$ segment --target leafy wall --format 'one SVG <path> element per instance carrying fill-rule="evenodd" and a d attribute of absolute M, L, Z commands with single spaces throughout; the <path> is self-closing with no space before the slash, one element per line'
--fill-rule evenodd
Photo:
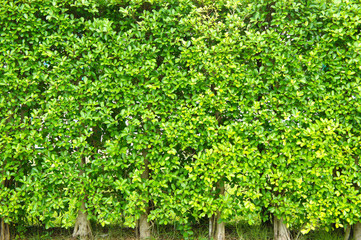
<path fill-rule="evenodd" d="M 60 215 L 63 228 L 73 225 L 79 209 L 84 202 L 88 218 L 102 224 L 118 223 L 133 227 L 141 217 L 163 224 L 174 223 L 181 229 L 187 230 L 189 225 L 202 218 L 215 216 L 220 222 L 242 215 L 251 222 L 260 214 L 265 222 L 272 214 L 296 228 L 308 230 L 318 227 L 351 225 L 361 221 L 360 168 L 359 164 L 361 117 L 360 51 L 361 9 L 357 1 L 323 1 L 319 0 L 297 1 L 198 1 L 182 0 L 160 1 L 92 1 L 2 1 L 0 5 L 0 164 L 1 168 L 0 217 L 5 223 L 20 224 L 34 218 L 49 227 Z"/>

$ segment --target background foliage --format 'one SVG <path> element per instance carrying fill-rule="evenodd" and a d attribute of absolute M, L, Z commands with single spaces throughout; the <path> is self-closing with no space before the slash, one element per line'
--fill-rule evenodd
<path fill-rule="evenodd" d="M 193 1 L 189 0 L 153 1 L 132 0 L 34 1 L 2 1 L 0 5 L 0 151 L 1 178 L 0 193 L 0 217 L 6 221 L 18 224 L 34 219 L 49 227 L 60 217 L 62 227 L 72 227 L 79 206 L 85 198 L 90 219 L 105 225 L 115 222 L 132 228 L 148 203 L 151 207 L 149 220 L 162 224 L 174 223 L 179 229 L 187 229 L 190 224 L 221 210 L 224 222 L 240 215 L 252 224 L 259 214 L 265 222 L 271 214 L 284 218 L 289 225 L 306 231 L 319 227 L 327 228 L 332 224 L 339 227 L 361 221 L 360 169 L 359 165 L 361 117 L 360 51 L 361 9 L 357 1 L 324 1 L 320 0 L 290 1 Z M 149 165 L 150 173 L 149 180 L 141 177 L 144 164 Z M 225 185 L 226 194 L 217 193 L 217 184 Z"/>

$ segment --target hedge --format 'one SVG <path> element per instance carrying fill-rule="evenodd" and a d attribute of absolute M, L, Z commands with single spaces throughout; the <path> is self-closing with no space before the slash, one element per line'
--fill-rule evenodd
<path fill-rule="evenodd" d="M 253 224 L 259 215 L 263 221 L 271 221 L 282 228 L 288 227 L 306 232 L 318 228 L 354 226 L 355 237 L 361 220 L 360 168 L 359 164 L 361 119 L 360 51 L 361 9 L 356 0 L 253 1 L 139 0 L 10 1 L 2 0 L 0 6 L 0 151 L 1 178 L 0 195 L 1 240 L 10 239 L 10 229 L 27 225 L 32 218 L 50 228 L 57 218 L 61 227 L 75 227 L 73 236 L 92 237 L 89 220 L 105 225 L 116 223 L 123 226 L 136 227 L 139 239 L 150 237 L 151 222 L 174 224 L 189 239 L 192 233 L 191 224 L 209 218 L 211 238 L 225 239 L 224 223 L 239 216 Z M 290 231 L 276 230 L 275 238 L 282 239 Z"/>

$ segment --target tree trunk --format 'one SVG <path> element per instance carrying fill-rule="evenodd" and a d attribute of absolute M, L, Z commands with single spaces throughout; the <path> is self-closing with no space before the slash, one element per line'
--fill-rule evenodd
<path fill-rule="evenodd" d="M 353 225 L 353 234 L 354 240 L 361 240 L 361 224 L 360 222 Z"/>
<path fill-rule="evenodd" d="M 353 236 L 354 240 L 361 240 L 361 222 L 357 223 L 352 226 L 353 232 Z M 355 165 L 359 166 L 359 156 L 355 156 L 354 155 Z M 360 188 L 356 183 L 355 185 L 355 189 L 359 191 L 360 189 Z"/>
<path fill-rule="evenodd" d="M 151 236 L 150 227 L 148 220 L 147 221 L 148 216 L 147 214 L 143 214 L 140 216 L 139 223 L 139 237 L 141 240 L 146 239 L 150 239 Z"/>
<path fill-rule="evenodd" d="M 212 236 L 214 240 L 225 240 L 225 224 L 226 223 L 222 222 L 222 217 L 221 219 L 222 214 L 221 210 L 217 210 L 217 214 L 212 217 L 214 219 L 213 223 Z M 218 192 L 218 197 L 220 196 L 224 196 L 225 190 L 224 182 L 222 178 L 217 182 L 216 186 L 216 190 L 220 192 Z M 221 111 L 216 110 L 215 115 L 216 121 L 217 119 L 218 126 L 222 126 L 223 122 L 223 117 L 220 112 Z M 217 92 L 216 87 L 213 83 L 211 86 L 211 90 L 217 97 Z"/>
<path fill-rule="evenodd" d="M 149 222 L 148 221 L 149 204 L 147 202 L 145 203 L 146 207 L 145 211 L 141 214 L 139 221 L 139 236 L 140 240 L 146 239 L 150 239 L 151 235 L 151 231 Z M 147 154 L 148 153 L 144 150 L 142 154 L 144 158 L 144 170 L 141 176 L 142 179 L 147 180 L 149 179 L 149 162 L 146 156 Z"/>
<path fill-rule="evenodd" d="M 218 210 L 217 213 L 216 226 L 215 224 L 216 229 L 216 233 L 214 239 L 215 240 L 225 240 L 225 223 L 222 221 L 221 216 L 221 211 Z M 219 195 L 224 196 L 225 190 L 224 182 L 223 181 L 219 181 L 217 184 L 217 190 L 218 188 L 220 192 Z"/>
<path fill-rule="evenodd" d="M 351 230 L 351 225 L 348 225 L 345 232 L 344 239 L 345 240 L 350 240 Z"/>
<path fill-rule="evenodd" d="M 10 232 L 9 223 L 5 223 L 4 219 L 2 218 L 0 218 L 0 240 L 10 240 Z M 28 112 L 28 108 L 26 104 L 25 106 L 24 104 L 20 106 L 20 111 L 21 123 L 23 123 L 25 116 Z M 14 185 L 14 180 L 12 176 L 10 179 L 4 180 L 2 182 L 3 187 L 8 188 Z M 13 116 L 15 113 L 7 118 L 5 121 L 5 123 L 10 125 L 12 120 L 14 119 Z M 6 158 L 5 160 L 2 167 L 2 176 L 4 176 L 5 169 L 6 163 Z M 20 130 L 24 130 L 26 128 L 24 127 L 22 128 L 20 128 Z M 15 161 L 14 157 L 11 161 Z M 15 108 L 13 108 L 14 112 L 15 112 Z M 8 132 L 7 135 L 9 134 Z"/>
<path fill-rule="evenodd" d="M 221 214 L 222 216 L 221 211 L 218 210 L 216 215 L 215 213 L 210 220 L 210 230 L 209 228 L 210 239 L 217 240 L 225 240 L 225 224 L 223 221 L 222 223 Z M 225 192 L 224 182 L 221 180 L 217 183 L 216 188 L 218 191 L 219 189 L 219 193 L 218 196 L 223 196 Z"/>
<path fill-rule="evenodd" d="M 0 218 L 0 240 L 10 240 L 10 233 L 9 224 L 5 222 L 3 218 Z M 8 180 L 3 180 L 2 184 L 5 188 L 9 187 L 10 183 L 10 181 Z M 3 167 L 2 175 L 4 176 L 4 169 Z M 4 165 L 6 165 L 6 161 L 5 159 Z"/>
<path fill-rule="evenodd" d="M 10 235 L 9 224 L 4 222 L 4 219 L 1 218 L 0 231 L 0 240 L 10 240 Z"/>
<path fill-rule="evenodd" d="M 216 233 L 214 239 L 215 240 L 225 240 L 225 223 L 223 222 L 217 222 L 221 220 L 221 216 L 219 212 L 218 214 L 217 219 L 216 229 Z"/>
<path fill-rule="evenodd" d="M 75 225 L 73 234 L 73 238 L 81 237 L 79 238 L 82 240 L 89 240 L 93 239 L 93 237 L 90 223 L 88 219 L 87 220 L 87 215 L 88 215 L 86 211 L 85 203 L 83 202 L 79 211 L 78 214 Z"/>
<path fill-rule="evenodd" d="M 277 240 L 291 240 L 291 236 L 290 232 L 287 227 L 285 223 L 284 223 L 282 218 L 280 219 L 278 219 L 275 215 L 274 218 L 274 239 Z"/>
<path fill-rule="evenodd" d="M 213 227 L 215 222 L 214 219 L 215 216 L 213 214 L 209 219 L 209 238 L 208 236 L 209 240 L 211 240 L 213 238 L 214 234 L 214 227 Z"/>
<path fill-rule="evenodd" d="M 87 198 L 87 196 L 86 195 L 84 199 L 82 202 L 80 210 L 79 210 L 74 229 L 73 234 L 73 238 L 81 237 L 79 238 L 82 240 L 89 240 L 93 239 L 93 237 L 90 223 L 87 218 L 88 215 L 86 209 L 85 202 Z M 82 157 L 80 164 L 81 169 L 79 174 L 80 176 L 84 174 L 84 172 L 82 169 L 85 164 L 86 164 L 86 160 L 85 157 Z"/>

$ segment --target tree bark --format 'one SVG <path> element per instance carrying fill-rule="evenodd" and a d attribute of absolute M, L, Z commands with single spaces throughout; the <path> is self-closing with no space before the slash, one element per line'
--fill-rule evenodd
<path fill-rule="evenodd" d="M 210 239 L 217 240 L 225 240 L 225 224 L 223 221 L 222 223 L 221 214 L 222 216 L 221 211 L 218 210 L 216 214 L 214 214 L 210 220 L 210 230 L 209 228 Z M 223 196 L 225 192 L 224 182 L 221 180 L 217 183 L 216 188 L 218 191 L 219 189 L 219 195 L 217 196 Z"/>
<path fill-rule="evenodd" d="M 212 215 L 209 219 L 209 235 L 208 239 L 211 240 L 214 235 L 214 221 L 215 223 L 214 218 L 215 215 Z"/>
<path fill-rule="evenodd" d="M 9 224 L 4 222 L 4 220 L 5 219 L 1 218 L 0 231 L 0 240 L 10 240 L 10 235 Z"/>
<path fill-rule="evenodd" d="M 5 222 L 3 218 L 0 218 L 0 240 L 10 240 L 10 233 L 9 224 Z M 3 180 L 1 184 L 6 188 L 9 184 L 9 181 L 7 180 Z M 3 166 L 2 175 L 3 177 L 4 175 L 4 171 L 5 171 Z M 4 165 L 6 165 L 6 161 L 5 159 Z"/>
<path fill-rule="evenodd" d="M 282 218 L 280 219 L 278 219 L 275 215 L 274 218 L 274 239 L 277 240 L 291 240 L 291 236 L 290 232 L 287 227 L 285 223 L 284 223 Z"/>
<path fill-rule="evenodd" d="M 150 239 L 151 235 L 150 229 L 150 225 L 147 219 L 148 219 L 148 214 L 145 213 L 140 216 L 139 223 L 139 237 L 141 240 L 146 239 Z"/>
<path fill-rule="evenodd" d="M 218 210 L 217 212 L 216 227 L 216 233 L 214 239 L 217 240 L 225 240 L 225 223 L 222 221 L 221 216 L 221 211 Z M 223 196 L 225 192 L 225 188 L 223 180 L 217 183 L 217 189 L 219 189 L 220 193 L 218 193 L 222 196 Z"/>
<path fill-rule="evenodd" d="M 361 240 L 361 224 L 360 222 L 353 225 L 353 234 L 354 240 Z"/>
<path fill-rule="evenodd" d="M 210 233 L 211 231 L 213 236 L 212 236 L 214 240 L 225 240 L 225 224 L 222 220 L 221 215 L 222 215 L 221 210 L 217 210 L 217 213 L 212 217 L 213 221 L 212 229 L 210 229 Z M 217 182 L 216 187 L 217 192 L 218 190 L 218 197 L 220 196 L 224 196 L 225 190 L 224 182 L 222 178 Z M 223 117 L 220 112 L 221 111 L 216 110 L 215 113 L 215 117 L 219 127 L 223 124 Z M 211 91 L 215 94 L 213 95 L 217 96 L 217 92 L 215 84 L 211 84 Z"/>
<path fill-rule="evenodd" d="M 148 221 L 149 205 L 146 201 L 145 203 L 146 207 L 145 211 L 141 214 L 139 221 L 139 239 L 141 240 L 146 239 L 150 239 L 151 235 L 151 231 L 149 222 Z M 142 179 L 147 180 L 149 179 L 149 162 L 147 158 L 147 153 L 145 149 L 142 153 L 142 154 L 144 158 L 144 170 L 141 176 Z"/>
<path fill-rule="evenodd" d="M 79 211 L 78 214 L 75 225 L 73 234 L 73 238 L 81 237 L 79 238 L 82 240 L 89 240 L 93 239 L 93 237 L 90 223 L 88 219 L 87 220 L 87 215 L 88 215 L 86 211 L 85 203 L 83 202 Z"/>
<path fill-rule="evenodd" d="M 0 240 L 10 240 L 10 232 L 9 223 L 5 223 L 4 219 L 2 218 L 0 218 Z M 29 109 L 28 109 L 27 105 L 21 105 L 20 108 L 20 115 L 21 123 L 23 123 L 25 116 L 28 112 Z M 6 180 L 3 180 L 1 184 L 6 188 L 11 187 L 13 184 L 14 186 L 14 179 L 12 178 L 10 179 Z M 15 113 L 14 112 L 11 116 L 10 116 L 5 120 L 6 124 L 11 124 L 11 121 L 14 120 L 14 117 L 13 117 Z M 4 176 L 6 163 L 6 159 L 5 162 L 3 164 L 2 176 Z M 21 128 L 20 129 L 20 130 L 24 130 L 25 127 Z M 13 111 L 15 112 L 15 108 L 13 108 Z M 16 159 L 12 159 L 13 161 Z M 9 135 L 9 133 L 6 134 Z"/>
<path fill-rule="evenodd" d="M 350 239 L 351 231 L 351 225 L 348 225 L 345 232 L 344 239 L 345 240 L 349 240 Z"/>
<path fill-rule="evenodd" d="M 225 223 L 223 222 L 217 222 L 221 220 L 220 212 L 217 217 L 216 233 L 214 239 L 215 240 L 225 240 Z"/>
<path fill-rule="evenodd" d="M 91 227 L 89 220 L 87 218 L 88 215 L 86 209 L 85 202 L 87 198 L 87 196 L 86 195 L 84 199 L 82 202 L 80 210 L 79 210 L 74 229 L 73 234 L 73 238 L 81 237 L 79 238 L 82 240 L 92 240 L 93 238 Z M 82 157 L 80 165 L 82 169 L 85 164 L 85 157 Z M 84 175 L 84 171 L 80 170 L 80 175 Z"/>
<path fill-rule="evenodd" d="M 357 223 L 352 226 L 353 232 L 353 236 L 354 240 L 361 240 L 361 222 Z M 354 156 L 355 164 L 356 165 L 358 166 L 359 164 L 359 156 Z M 356 183 L 355 185 L 355 189 L 359 191 L 360 189 L 360 188 Z"/>

